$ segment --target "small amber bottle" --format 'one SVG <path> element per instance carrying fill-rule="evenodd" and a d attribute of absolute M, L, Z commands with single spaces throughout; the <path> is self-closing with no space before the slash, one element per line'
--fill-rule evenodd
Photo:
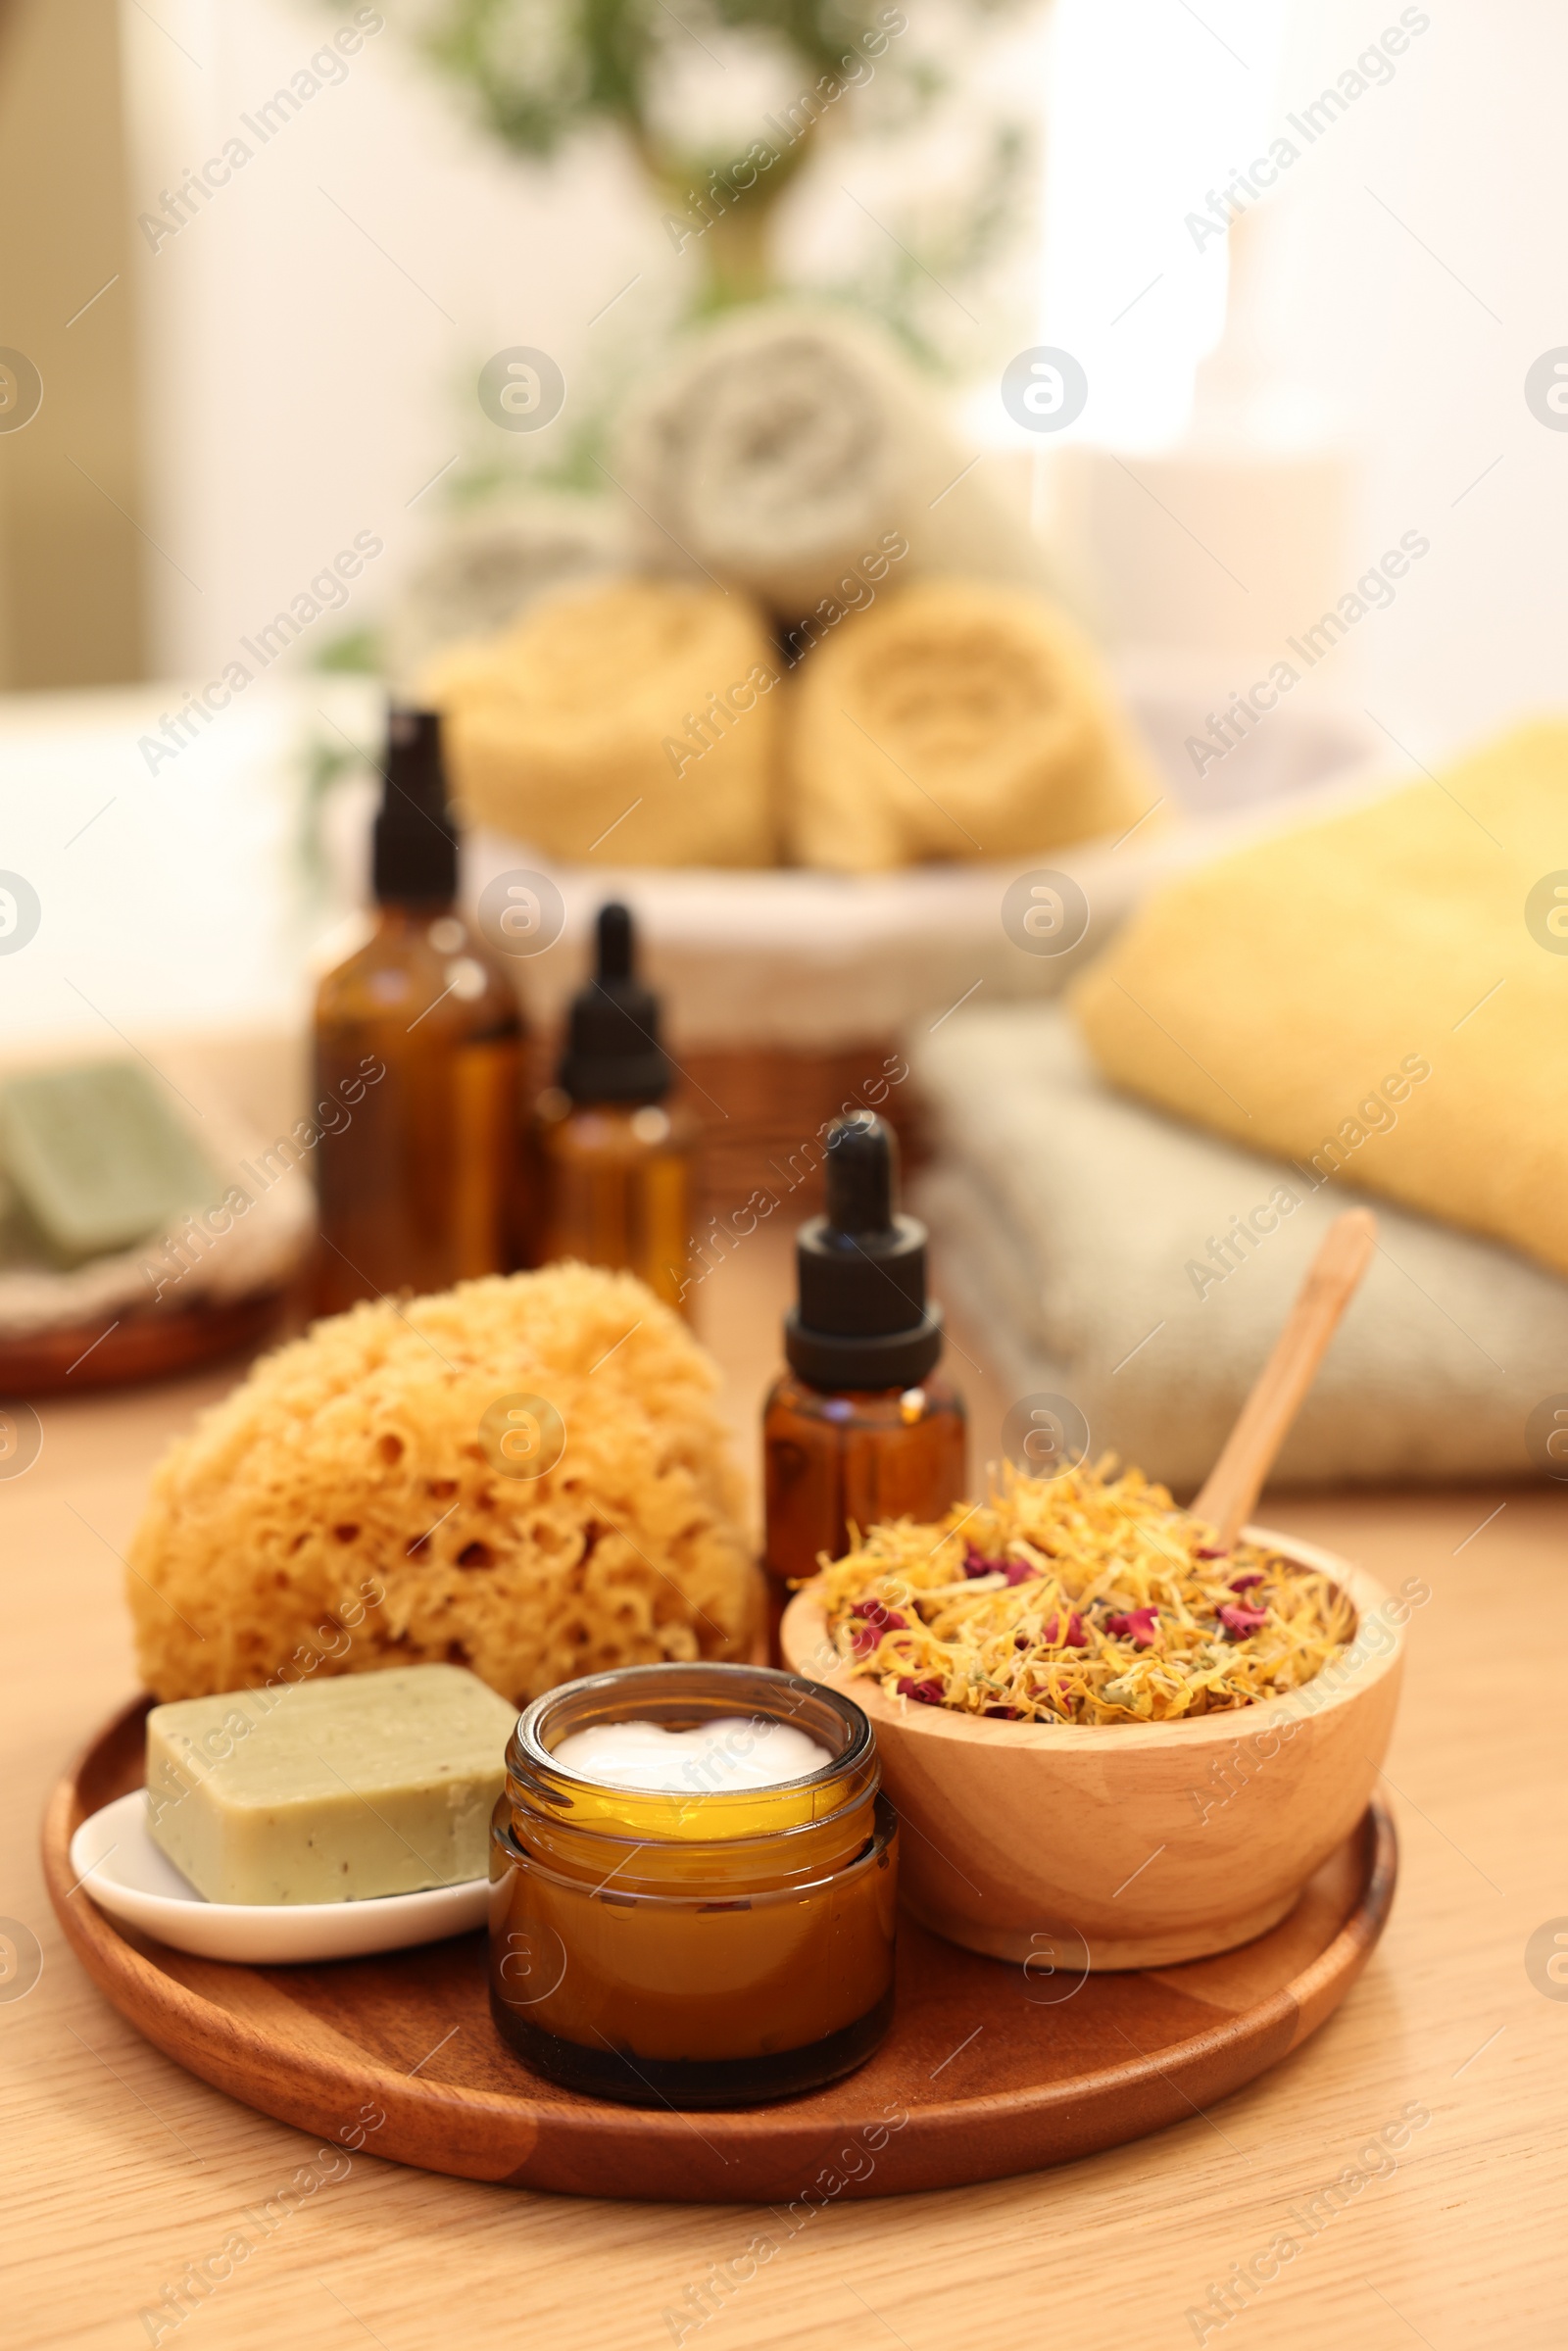
<path fill-rule="evenodd" d="M 772 1637 L 789 1594 L 788 1582 L 814 1574 L 820 1554 L 840 1556 L 851 1529 L 904 1516 L 934 1522 L 962 1496 L 966 1477 L 966 1421 L 961 1397 L 936 1370 L 943 1347 L 942 1311 L 926 1298 L 926 1230 L 916 1219 L 896 1212 L 897 1144 L 891 1128 L 869 1111 L 837 1122 L 828 1134 L 825 1159 L 826 1214 L 803 1225 L 797 1238 L 798 1303 L 786 1317 L 785 1342 L 790 1370 L 774 1384 L 763 1412 L 766 1546 Z"/>
<path fill-rule="evenodd" d="M 571 1001 L 566 1047 L 556 1083 L 541 1096 L 534 1117 L 531 1154 L 540 1262 L 571 1257 L 595 1266 L 635 1271 L 666 1303 L 681 1307 L 687 1285 L 683 1273 L 690 1233 L 693 1160 L 700 1128 L 689 1108 L 667 1104 L 673 1070 L 661 1043 L 659 1001 L 635 976 L 632 917 L 626 906 L 611 902 L 598 913 L 596 976 Z"/>
<path fill-rule="evenodd" d="M 519 1261 L 523 1024 L 514 984 L 503 962 L 456 909 L 459 843 L 447 802 L 437 714 L 394 709 L 371 860 L 376 925 L 368 943 L 320 981 L 315 1012 L 315 1120 L 322 1129 L 315 1156 L 319 1218 L 314 1301 L 318 1312 L 335 1312 L 368 1296 L 439 1291 L 462 1279 L 513 1269 Z"/>

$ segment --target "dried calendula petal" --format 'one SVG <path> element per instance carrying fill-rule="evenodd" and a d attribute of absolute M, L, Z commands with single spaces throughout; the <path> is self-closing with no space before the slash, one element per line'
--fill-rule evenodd
<path fill-rule="evenodd" d="M 1002 1485 L 978 1507 L 959 1504 L 936 1527 L 900 1520 L 857 1533 L 847 1556 L 826 1566 L 816 1584 L 837 1648 L 855 1674 L 875 1675 L 887 1695 L 1001 1719 L 1104 1724 L 1171 1720 L 1241 1707 L 1299 1687 L 1323 1669 L 1355 1635 L 1355 1608 L 1329 1577 L 1246 1542 L 1221 1548 L 1210 1526 L 1176 1509 L 1167 1491 L 1108 1458 L 1051 1480 L 1032 1480 L 1004 1470 Z"/>

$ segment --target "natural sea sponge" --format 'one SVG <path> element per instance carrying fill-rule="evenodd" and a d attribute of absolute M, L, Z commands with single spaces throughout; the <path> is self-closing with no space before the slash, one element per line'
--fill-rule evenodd
<path fill-rule="evenodd" d="M 603 842 L 605 863 L 755 867 L 772 862 L 775 852 L 774 792 L 781 666 L 757 612 L 740 593 L 640 577 L 547 599 L 501 636 L 441 655 L 424 674 L 419 693 L 445 715 L 444 742 L 457 792 L 469 815 L 558 857 L 583 859 Z"/>
<path fill-rule="evenodd" d="M 926 579 L 845 616 L 802 663 L 791 754 L 790 848 L 798 862 L 856 871 L 883 870 L 928 859 L 1008 859 L 1128 828 L 1154 808 L 1162 793 L 1086 636 L 1056 606 L 1033 590 L 956 579 Z"/>
<path fill-rule="evenodd" d="M 714 1397 L 717 1370 L 684 1327 L 635 1277 L 565 1264 L 409 1300 L 361 1303 L 266 1358 L 163 1459 L 130 1551 L 127 1590 L 143 1679 L 162 1701 L 315 1676 L 431 1661 L 462 1663 L 517 1705 L 563 1681 L 628 1663 L 748 1655 L 757 1620 L 759 1582 L 740 1519 L 742 1493 Z"/>

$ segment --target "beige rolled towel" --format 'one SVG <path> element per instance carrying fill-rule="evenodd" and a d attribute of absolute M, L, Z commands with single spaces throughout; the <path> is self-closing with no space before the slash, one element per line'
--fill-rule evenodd
<path fill-rule="evenodd" d="M 502 636 L 444 655 L 425 672 L 421 690 L 446 716 L 449 761 L 459 797 L 470 816 L 563 858 L 583 858 L 603 841 L 615 864 L 735 866 L 769 865 L 775 857 L 774 790 L 781 664 L 755 609 L 741 595 L 655 579 L 629 579 L 543 602 Z"/>
<path fill-rule="evenodd" d="M 699 332 L 662 375 L 632 397 L 620 421 L 612 470 L 634 503 L 632 526 L 643 530 L 650 560 L 666 565 L 684 558 L 695 573 L 745 585 L 788 623 L 801 619 L 887 551 L 908 575 L 933 571 L 1046 583 L 1047 560 L 1022 512 L 1012 513 L 997 498 L 924 385 L 887 341 L 840 315 L 783 305 L 748 309 Z"/>
<path fill-rule="evenodd" d="M 1153 808 L 1162 792 L 1087 638 L 1055 606 L 1031 590 L 952 579 L 930 579 L 842 616 L 802 663 L 790 754 L 788 830 L 792 855 L 799 862 L 866 872 L 933 859 L 1005 859 L 1126 829 Z"/>

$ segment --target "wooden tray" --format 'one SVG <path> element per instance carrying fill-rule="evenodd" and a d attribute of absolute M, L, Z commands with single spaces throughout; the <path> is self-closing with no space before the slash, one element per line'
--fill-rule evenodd
<path fill-rule="evenodd" d="M 1286 2057 L 1334 2011 L 1361 1971 L 1389 1917 L 1397 1869 L 1394 1825 L 1379 1804 L 1310 1883 L 1293 1912 L 1269 1934 L 1230 1954 L 1149 1973 L 1090 1976 L 1066 1998 L 1048 1997 L 1060 1979 L 1026 1982 L 1021 1969 L 975 1956 L 901 1923 L 897 2013 L 887 2043 L 861 2071 L 820 2092 L 770 2106 L 714 2114 L 634 2109 L 587 2100 L 534 2078 L 498 2038 L 488 2011 L 482 1936 L 467 1935 L 403 1954 L 312 1967 L 244 1968 L 183 1956 L 120 1928 L 73 1886 L 67 1847 L 82 1817 L 142 1783 L 144 1697 L 111 1721 L 54 1791 L 45 1818 L 42 1852 L 52 1900 L 73 1947 L 108 2000 L 166 2053 L 234 2098 L 336 2143 L 368 2107 L 385 2115 L 364 2143 L 375 2154 L 436 2172 L 529 2188 L 659 2200 L 781 2203 L 907 2192 L 979 2181 L 1070 2160 L 1189 2118 Z"/>
<path fill-rule="evenodd" d="M 271 1287 L 235 1299 L 206 1301 L 172 1312 L 131 1312 L 107 1324 L 101 1315 L 89 1323 L 53 1328 L 28 1337 L 0 1341 L 0 1396 L 30 1397 L 166 1378 L 257 1347 L 275 1333 L 289 1298 L 285 1288 Z"/>

